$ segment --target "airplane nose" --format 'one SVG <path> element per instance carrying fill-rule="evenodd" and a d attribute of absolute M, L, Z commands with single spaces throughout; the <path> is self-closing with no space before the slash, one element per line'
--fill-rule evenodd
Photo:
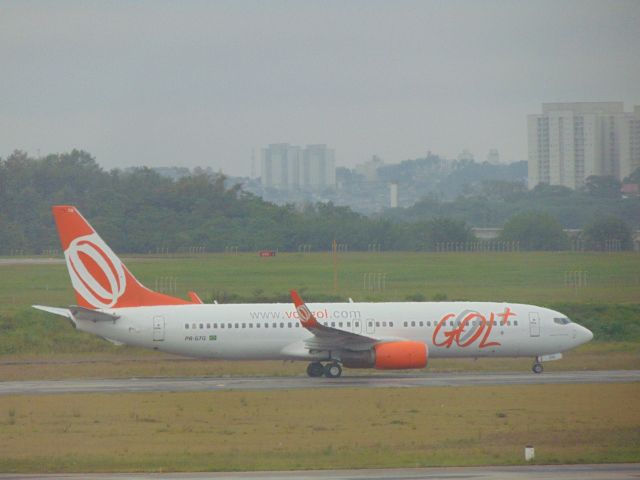
<path fill-rule="evenodd" d="M 593 338 L 593 334 L 590 330 L 585 327 L 581 326 L 581 335 L 580 335 L 582 342 L 580 343 L 586 343 L 592 340 Z"/>
<path fill-rule="evenodd" d="M 585 329 L 587 336 L 587 342 L 592 340 L 593 338 L 593 334 L 589 329 L 585 328 Z"/>

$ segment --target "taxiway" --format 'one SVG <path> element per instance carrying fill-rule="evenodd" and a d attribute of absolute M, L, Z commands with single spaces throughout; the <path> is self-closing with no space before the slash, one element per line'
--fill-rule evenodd
<path fill-rule="evenodd" d="M 297 377 L 236 377 L 232 378 L 194 377 L 189 378 L 181 377 L 106 379 L 83 379 L 0 382 L 0 395 L 17 395 L 87 393 L 173 392 L 236 390 L 283 390 L 316 388 L 416 388 L 429 387 L 462 386 L 516 385 L 639 382 L 640 378 L 640 370 L 617 370 L 613 371 L 586 371 L 545 373 L 538 375 L 529 372 L 515 373 L 441 373 L 346 376 L 336 379 Z"/>

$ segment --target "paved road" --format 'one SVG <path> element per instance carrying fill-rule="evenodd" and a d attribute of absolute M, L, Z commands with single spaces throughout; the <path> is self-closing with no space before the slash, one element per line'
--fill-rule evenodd
<path fill-rule="evenodd" d="M 21 265 L 42 265 L 57 264 L 61 264 L 65 263 L 65 260 L 61 258 L 0 258 L 0 266 Z"/>
<path fill-rule="evenodd" d="M 177 391 L 257 390 L 272 390 L 318 388 L 404 388 L 450 386 L 516 385 L 545 384 L 603 383 L 640 382 L 640 370 L 617 371 L 592 371 L 544 373 L 540 375 L 529 373 L 449 373 L 445 374 L 431 373 L 417 375 L 409 374 L 380 375 L 344 377 L 336 379 L 298 377 L 259 377 L 225 378 L 199 377 L 106 379 L 82 379 L 43 381 L 14 381 L 0 382 L 0 395 L 25 394 L 46 394 L 92 392 L 108 393 Z"/>
<path fill-rule="evenodd" d="M 72 474 L 30 475 L 0 474 L 0 480 L 30 480 L 34 479 L 59 480 L 105 480 L 109 479 L 126 480 L 206 480 L 212 479 L 221 480 L 273 480 L 277 479 L 296 480 L 313 480 L 318 479 L 341 480 L 359 480 L 363 479 L 380 480 L 384 479 L 395 480 L 473 479 L 526 480 L 550 479 L 567 480 L 612 480 L 637 479 L 640 475 L 640 464 L 609 464 L 605 465 L 574 465 L 502 467 L 428 468 L 404 469 L 354 470 L 275 472 L 200 473 L 170 474 Z"/>

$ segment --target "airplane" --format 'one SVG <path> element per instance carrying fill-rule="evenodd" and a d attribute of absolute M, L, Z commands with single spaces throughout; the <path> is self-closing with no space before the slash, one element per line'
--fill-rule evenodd
<path fill-rule="evenodd" d="M 533 373 L 543 373 L 542 362 L 560 359 L 563 352 L 590 341 L 594 337 L 590 330 L 570 320 L 562 313 L 538 306 L 512 303 L 473 302 L 316 303 L 307 305 L 296 291 L 291 291 L 292 304 L 204 304 L 197 294 L 190 292 L 187 300 L 152 291 L 141 284 L 73 205 L 57 205 L 52 210 L 77 303 L 66 308 L 32 305 L 37 309 L 68 318 L 76 329 L 97 335 L 115 343 L 148 348 L 183 356 L 230 360 L 295 360 L 308 362 L 307 373 L 310 377 L 341 377 L 342 367 L 403 370 L 425 368 L 429 358 L 456 357 L 533 357 Z"/>

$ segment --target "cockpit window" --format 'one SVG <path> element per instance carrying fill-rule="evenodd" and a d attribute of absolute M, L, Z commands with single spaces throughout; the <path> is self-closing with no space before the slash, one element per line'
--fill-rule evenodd
<path fill-rule="evenodd" d="M 564 317 L 562 318 L 554 318 L 554 322 L 561 325 L 565 325 L 571 323 L 571 322 L 568 318 Z"/>

